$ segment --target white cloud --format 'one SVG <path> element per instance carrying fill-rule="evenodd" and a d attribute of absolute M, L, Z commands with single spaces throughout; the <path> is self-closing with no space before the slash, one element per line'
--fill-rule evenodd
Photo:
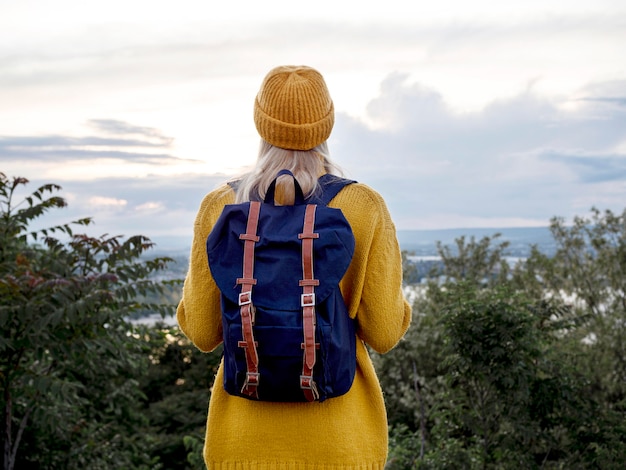
<path fill-rule="evenodd" d="M 124 208 L 128 205 L 128 201 L 123 199 L 119 199 L 110 197 L 93 196 L 88 198 L 88 205 L 95 208 L 107 210 L 108 209 Z"/>
<path fill-rule="evenodd" d="M 568 217 L 586 212 L 592 205 L 621 211 L 626 195 L 626 154 L 619 148 L 626 139 L 626 82 L 590 86 L 576 95 L 577 106 L 570 108 L 528 92 L 509 99 L 502 99 L 479 111 L 459 114 L 446 105 L 441 94 L 399 75 L 392 75 L 380 88 L 380 95 L 367 106 L 372 116 L 366 122 L 340 112 L 330 143 L 332 157 L 347 170 L 349 176 L 370 185 L 384 196 L 398 228 L 403 229 L 497 226 L 536 226 L 556 215 Z M 111 233 L 189 235 L 198 205 L 203 195 L 228 178 L 195 164 L 194 173 L 183 174 L 172 157 L 162 161 L 146 159 L 139 144 L 123 161 L 124 165 L 109 165 L 122 170 L 114 174 L 110 171 L 92 171 L 88 180 L 67 175 L 62 184 L 71 196 L 71 208 L 62 215 L 74 219 L 92 215 L 97 222 L 95 229 Z M 123 140 L 107 142 L 115 152 L 115 142 L 126 147 L 127 134 L 147 132 L 159 139 L 162 131 L 122 122 L 101 122 L 100 126 L 123 135 Z M 143 160 L 146 170 L 142 175 L 124 174 L 130 161 Z M 34 164 L 40 168 L 57 167 L 46 153 L 38 160 L 35 151 L 30 153 Z M 85 151 L 78 163 L 96 170 L 92 153 Z M 21 144 L 25 148 L 32 144 L 35 150 L 42 144 L 39 139 L 24 137 Z M 373 129 L 366 123 L 375 119 L 381 124 Z M 56 136 L 57 141 L 64 142 L 63 136 Z"/>
<path fill-rule="evenodd" d="M 570 217 L 581 211 L 581 201 L 588 203 L 587 211 L 595 201 L 610 203 L 608 208 L 621 210 L 626 196 L 626 183 L 626 153 L 615 151 L 626 138 L 626 109 L 615 96 L 626 96 L 626 80 L 618 87 L 613 83 L 613 100 L 599 94 L 586 94 L 585 103 L 574 110 L 564 110 L 556 103 L 528 92 L 513 98 L 500 100 L 482 110 L 463 114 L 456 113 L 446 106 L 440 94 L 398 76 L 392 76 L 381 86 L 381 95 L 371 102 L 368 110 L 381 125 L 373 129 L 357 119 L 339 116 L 332 152 L 356 179 L 370 184 L 381 192 L 388 202 L 395 220 L 401 228 L 476 226 L 480 224 L 533 225 L 557 215 Z M 596 92 L 605 88 L 597 85 Z"/>
<path fill-rule="evenodd" d="M 136 212 L 149 213 L 155 213 L 163 210 L 165 207 L 163 203 L 154 201 L 150 201 L 139 205 L 135 207 Z"/>

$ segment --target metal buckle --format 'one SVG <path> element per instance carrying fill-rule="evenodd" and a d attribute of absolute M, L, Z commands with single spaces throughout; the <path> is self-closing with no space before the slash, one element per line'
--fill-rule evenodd
<path fill-rule="evenodd" d="M 251 296 L 251 291 L 245 291 L 247 292 L 242 292 L 239 294 L 238 301 L 238 305 L 241 306 L 249 304 L 251 304 L 252 301 Z"/>
<path fill-rule="evenodd" d="M 315 306 L 316 304 L 315 293 L 310 293 L 308 294 L 301 294 L 301 307 L 311 306 Z"/>
<path fill-rule="evenodd" d="M 312 376 L 308 376 L 302 375 L 300 377 L 300 385 L 301 389 L 312 390 L 316 390 L 316 386 Z"/>
<path fill-rule="evenodd" d="M 241 389 L 241 394 L 257 399 L 259 398 L 258 393 L 258 387 L 260 378 L 260 374 L 256 373 L 248 372 L 244 383 Z"/>
<path fill-rule="evenodd" d="M 260 379 L 260 375 L 259 373 L 247 372 L 246 377 L 244 384 L 244 388 L 248 387 L 249 386 L 254 386 L 254 387 L 258 386 Z"/>

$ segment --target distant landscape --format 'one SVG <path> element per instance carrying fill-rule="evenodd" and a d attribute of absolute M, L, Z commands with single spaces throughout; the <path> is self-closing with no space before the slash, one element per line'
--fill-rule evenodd
<path fill-rule="evenodd" d="M 499 240 L 508 241 L 510 245 L 506 252 L 509 257 L 526 257 L 532 245 L 537 245 L 540 251 L 550 255 L 554 250 L 554 241 L 548 227 L 500 228 L 462 228 L 439 230 L 398 230 L 398 238 L 401 248 L 418 256 L 433 256 L 437 254 L 436 246 L 438 241 L 445 245 L 455 245 L 455 240 L 463 236 L 467 239 L 473 237 L 477 240 L 487 237 L 492 237 L 496 234 L 500 234 Z"/>
<path fill-rule="evenodd" d="M 500 234 L 498 241 L 509 241 L 509 246 L 505 251 L 505 258 L 513 265 L 520 259 L 524 259 L 529 255 L 531 246 L 536 245 L 541 252 L 550 255 L 555 252 L 555 244 L 548 227 L 531 227 L 527 228 L 480 228 L 433 230 L 399 230 L 397 234 L 401 249 L 409 253 L 408 259 L 416 264 L 415 274 L 408 282 L 418 284 L 428 275 L 432 267 L 437 264 L 437 242 L 450 247 L 455 246 L 455 240 L 464 237 L 468 242 L 472 237 L 476 240 Z M 162 256 L 170 257 L 174 261 L 169 264 L 166 270 L 152 277 L 156 280 L 181 280 L 185 277 L 188 267 L 191 237 L 155 237 L 151 239 L 156 243 L 156 247 L 145 255 L 149 257 Z M 159 315 L 147 313 L 135 321 L 149 323 L 163 320 Z M 180 286 L 172 286 L 169 294 L 170 302 L 177 303 L 180 296 Z M 175 324 L 175 318 L 166 318 L 165 323 Z"/>
<path fill-rule="evenodd" d="M 523 258 L 527 256 L 532 245 L 536 245 L 541 251 L 547 254 L 552 254 L 555 248 L 553 239 L 548 227 L 525 227 L 521 228 L 461 228 L 437 230 L 399 230 L 397 234 L 401 249 L 419 257 L 437 256 L 437 242 L 451 246 L 455 244 L 455 240 L 463 236 L 467 239 L 473 237 L 477 240 L 487 237 L 492 237 L 496 234 L 500 234 L 499 241 L 508 241 L 510 245 L 506 251 L 506 256 L 514 258 Z M 151 255 L 168 256 L 176 260 L 176 266 L 172 265 L 172 275 L 184 277 L 186 270 L 191 241 L 191 237 L 184 237 L 152 237 L 157 246 L 152 250 Z"/>

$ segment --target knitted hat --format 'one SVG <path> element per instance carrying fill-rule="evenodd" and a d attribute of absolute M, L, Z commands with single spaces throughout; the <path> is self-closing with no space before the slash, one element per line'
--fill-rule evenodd
<path fill-rule="evenodd" d="M 314 69 L 306 66 L 280 66 L 271 70 L 266 76 L 257 95 L 254 106 L 254 121 L 260 136 L 267 142 L 277 147 L 295 150 L 308 150 L 326 141 L 330 135 L 334 122 L 334 107 L 322 75 Z"/>

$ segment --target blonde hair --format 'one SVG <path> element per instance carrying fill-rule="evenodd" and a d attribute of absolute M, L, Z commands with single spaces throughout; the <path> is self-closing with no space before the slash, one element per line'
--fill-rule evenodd
<path fill-rule="evenodd" d="M 272 182 L 280 170 L 286 169 L 291 171 L 300 185 L 306 199 L 319 191 L 318 178 L 325 173 L 342 175 L 341 169 L 330 160 L 327 143 L 323 143 L 310 150 L 305 151 L 284 149 L 272 145 L 262 140 L 260 145 L 257 163 L 254 169 L 240 178 L 237 187 L 236 203 L 240 203 L 252 200 L 263 200 Z M 278 178 L 276 185 L 275 198 L 278 203 L 285 205 L 294 204 L 295 195 L 294 186 L 292 180 L 287 174 Z"/>

